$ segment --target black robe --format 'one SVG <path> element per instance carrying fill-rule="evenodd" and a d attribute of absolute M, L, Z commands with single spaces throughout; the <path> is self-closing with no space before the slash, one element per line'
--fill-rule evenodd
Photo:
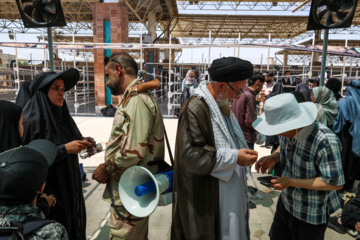
<path fill-rule="evenodd" d="M 23 108 L 24 108 L 26 104 L 30 99 L 32 95 L 31 93 L 30 86 L 31 85 L 33 80 L 27 80 L 21 84 L 20 89 L 17 95 L 15 103 Z"/>
<path fill-rule="evenodd" d="M 85 203 L 82 191 L 82 187 L 80 175 L 78 154 L 68 154 L 65 147 L 65 144 L 74 140 L 82 140 L 81 134 L 70 114 L 65 101 L 63 106 L 59 107 L 52 104 L 47 95 L 50 83 L 45 88 L 36 91 L 34 95 L 23 110 L 24 116 L 24 133 L 23 140 L 25 144 L 35 139 L 46 139 L 51 141 L 57 145 L 58 151 L 57 157 L 54 163 L 49 169 L 45 191 L 48 195 L 53 194 L 56 198 L 56 205 L 52 207 L 49 216 L 46 218 L 56 220 L 65 225 L 70 240 L 84 240 L 86 237 L 86 214 Z M 37 82 L 33 82 L 36 87 Z"/>
<path fill-rule="evenodd" d="M 344 173 L 345 179 L 345 184 L 343 188 L 348 190 L 352 188 L 355 180 L 360 180 L 360 157 L 356 157 L 352 151 L 352 146 L 353 138 L 351 134 L 350 135 L 349 130 L 352 125 L 350 122 L 346 122 L 342 130 L 339 134 L 337 134 L 342 144 L 342 149 L 341 153 L 342 161 L 342 165 Z"/>
<path fill-rule="evenodd" d="M 22 111 L 21 107 L 11 102 L 3 100 L 0 100 L 0 153 L 19 146 L 22 145 L 22 142 L 19 130 L 19 122 L 21 118 Z"/>
<path fill-rule="evenodd" d="M 173 211 L 171 231 L 171 240 L 195 239 L 214 240 L 220 238 L 219 194 L 219 184 L 218 180 L 210 175 L 216 163 L 216 150 L 209 109 L 204 100 L 193 96 L 184 105 L 180 114 L 176 139 L 173 186 Z"/>

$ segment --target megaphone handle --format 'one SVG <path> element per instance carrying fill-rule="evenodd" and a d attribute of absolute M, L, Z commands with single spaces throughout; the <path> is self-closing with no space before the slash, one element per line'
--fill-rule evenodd
<path fill-rule="evenodd" d="M 111 188 L 111 181 L 110 179 L 107 183 L 107 188 L 109 196 L 111 200 L 111 205 L 115 211 L 118 216 L 123 220 L 130 222 L 136 222 L 141 220 L 144 218 L 139 218 L 135 219 L 128 217 L 126 217 L 120 213 L 120 212 L 115 204 L 114 198 L 113 195 Z"/>

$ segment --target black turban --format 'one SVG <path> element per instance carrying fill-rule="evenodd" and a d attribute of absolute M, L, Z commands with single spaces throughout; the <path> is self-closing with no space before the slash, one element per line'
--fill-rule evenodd
<path fill-rule="evenodd" d="M 214 60 L 211 67 L 208 69 L 209 75 L 210 73 L 211 80 L 215 81 L 224 82 L 235 82 L 245 80 L 249 78 L 253 75 L 253 65 L 249 61 L 234 57 L 222 57 L 224 58 Z"/>

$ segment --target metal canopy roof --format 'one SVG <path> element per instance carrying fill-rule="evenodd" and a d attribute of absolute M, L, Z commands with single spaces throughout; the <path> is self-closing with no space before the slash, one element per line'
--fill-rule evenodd
<path fill-rule="evenodd" d="M 149 13 L 156 13 L 156 17 L 157 21 L 169 21 L 178 15 L 177 5 L 175 0 L 119 0 L 123 5 L 127 7 L 129 15 L 129 21 L 140 22 L 147 25 L 148 17 Z M 61 0 L 63 11 L 67 22 L 70 23 L 74 22 L 78 23 L 82 23 L 83 27 L 93 27 L 88 25 L 84 25 L 83 23 L 92 23 L 93 19 L 93 7 L 94 3 L 99 3 L 99 0 Z M 0 0 L 0 19 L 4 19 L 13 20 L 20 19 L 20 15 L 15 0 Z"/>
<path fill-rule="evenodd" d="M 237 16 L 225 15 L 180 15 L 178 23 L 172 33 L 172 36 L 177 37 L 182 37 L 205 38 L 209 36 L 209 32 L 211 29 L 211 38 L 238 38 L 240 31 L 241 33 L 241 38 L 268 38 L 268 34 L 271 33 L 271 38 L 293 38 L 299 35 L 307 32 L 306 27 L 308 16 L 264 16 L 242 15 Z"/>
<path fill-rule="evenodd" d="M 141 23 L 147 27 L 149 13 L 156 13 L 156 20 L 160 28 L 163 30 L 167 29 L 169 22 L 171 22 L 172 36 L 184 38 L 207 38 L 211 29 L 213 39 L 217 38 L 220 39 L 238 38 L 239 31 L 241 33 L 241 39 L 267 39 L 270 32 L 272 39 L 292 39 L 308 31 L 306 29 L 308 16 L 298 16 L 290 11 L 301 4 L 304 0 L 249 0 L 245 1 L 237 0 L 220 1 L 218 0 L 196 1 L 156 0 L 119 0 L 128 8 L 129 18 L 129 25 Z M 92 29 L 92 14 L 94 2 L 98 4 L 99 0 L 61 0 L 62 5 L 66 20 L 69 23 L 65 30 L 76 31 L 83 29 Z M 15 0 L 0 0 L 0 19 L 4 19 L 0 24 L 0 32 L 12 27 L 10 22 L 15 20 L 17 28 L 25 32 L 29 30 L 23 28 Z M 246 6 L 248 12 L 259 7 L 268 12 L 264 12 L 265 15 L 215 15 L 215 14 L 225 10 L 232 11 L 231 14 L 235 14 L 239 6 Z M 353 22 L 353 26 L 346 30 L 352 32 L 360 32 L 360 4 L 359 2 Z M 198 11 L 194 14 L 179 14 L 178 8 L 183 8 L 184 4 L 191 6 L 198 6 Z M 210 12 L 214 15 L 209 14 L 201 10 L 205 4 L 213 6 L 214 10 Z M 300 9 L 300 11 L 309 11 L 310 2 Z M 275 11 L 283 11 L 280 13 L 288 16 L 272 16 Z M 329 32 L 332 33 L 339 31 L 343 31 L 343 29 L 334 29 Z M 244 9 L 240 11 L 244 14 Z"/>
<path fill-rule="evenodd" d="M 311 52 L 304 51 L 290 50 L 282 50 L 275 53 L 277 55 L 284 55 L 286 51 L 288 55 L 311 55 Z M 329 39 L 328 41 L 328 45 L 331 46 L 339 46 L 344 47 L 345 45 L 345 40 L 333 39 Z M 360 40 L 348 40 L 348 47 L 360 47 Z M 299 45 L 312 45 L 312 40 L 308 40 L 298 44 Z M 315 45 L 323 45 L 323 40 L 316 40 L 315 43 Z"/>

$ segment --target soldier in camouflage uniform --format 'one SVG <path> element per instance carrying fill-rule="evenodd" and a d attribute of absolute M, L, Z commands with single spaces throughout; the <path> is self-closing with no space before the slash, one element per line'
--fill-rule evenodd
<path fill-rule="evenodd" d="M 137 65 L 133 58 L 125 53 L 115 53 L 110 57 L 110 61 L 106 64 L 105 73 L 108 78 L 107 86 L 109 87 L 113 95 L 117 95 L 124 94 L 115 115 L 111 135 L 109 139 L 105 154 L 105 163 L 100 165 L 94 172 L 93 178 L 102 183 L 108 183 L 103 195 L 104 200 L 110 203 L 113 201 L 118 211 L 118 214 L 111 205 L 110 230 L 109 239 L 147 239 L 148 231 L 148 217 L 144 218 L 137 218 L 128 213 L 124 207 L 119 196 L 118 187 L 119 180 L 123 172 L 128 168 L 135 165 L 142 166 L 146 168 L 153 173 L 157 173 L 158 169 L 157 165 L 151 167 L 146 163 L 156 160 L 164 159 L 164 129 L 162 116 L 158 104 L 149 91 L 140 91 L 142 82 L 137 76 Z"/>

